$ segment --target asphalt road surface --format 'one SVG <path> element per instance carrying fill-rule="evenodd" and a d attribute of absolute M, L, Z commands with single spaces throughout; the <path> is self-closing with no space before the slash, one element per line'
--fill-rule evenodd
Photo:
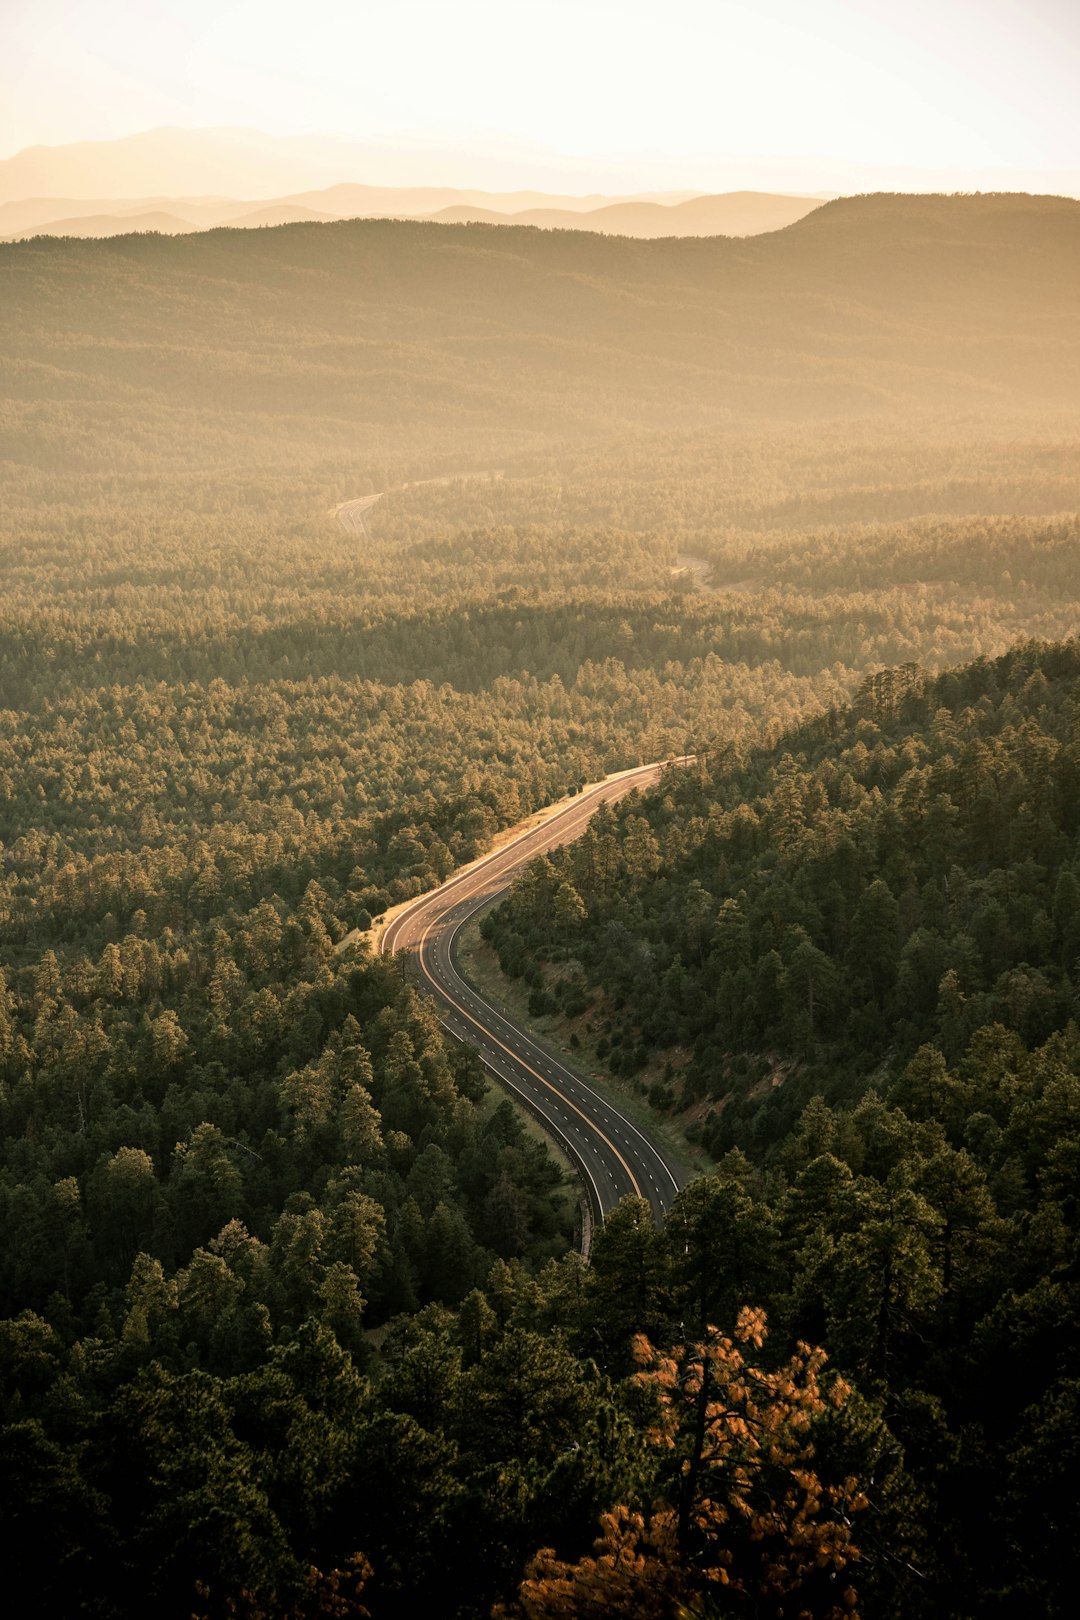
<path fill-rule="evenodd" d="M 349 533 L 366 534 L 366 515 L 383 497 L 382 492 L 351 500 L 338 506 L 335 513 L 339 523 Z"/>
<path fill-rule="evenodd" d="M 562 811 L 451 877 L 438 889 L 418 898 L 388 924 L 381 946 L 386 954 L 405 949 L 415 953 L 423 988 L 437 1002 L 444 1027 L 475 1049 L 494 1078 L 523 1101 L 576 1167 L 585 1188 L 591 1220 L 600 1223 L 624 1196 L 639 1196 L 651 1202 L 657 1223 L 688 1176 L 685 1168 L 588 1083 L 584 1075 L 542 1045 L 471 986 L 455 968 L 454 944 L 464 924 L 503 895 L 519 870 L 538 855 L 579 837 L 598 806 L 655 781 L 664 767 L 659 763 L 619 773 L 578 796 Z M 582 1249 L 588 1252 L 589 1232 L 585 1230 Z"/>

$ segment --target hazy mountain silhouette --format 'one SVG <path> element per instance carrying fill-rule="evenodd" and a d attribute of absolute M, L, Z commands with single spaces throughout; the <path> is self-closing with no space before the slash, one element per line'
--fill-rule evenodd
<path fill-rule="evenodd" d="M 166 193 L 177 195 L 218 194 L 261 199 L 339 181 L 370 158 L 361 143 L 320 136 L 273 137 L 255 130 L 158 128 L 118 139 L 26 148 L 0 163 L 0 201 L 43 196 L 138 198 Z"/>
<path fill-rule="evenodd" d="M 470 221 L 530 225 L 545 228 L 570 228 L 646 238 L 677 236 L 752 235 L 785 227 L 820 205 L 815 199 L 750 192 L 738 192 L 714 196 L 702 196 L 667 205 L 641 200 L 625 201 L 575 213 L 555 207 L 535 207 L 505 216 L 494 210 L 457 205 L 441 210 L 430 217 L 446 222 L 463 223 Z"/>
<path fill-rule="evenodd" d="M 150 213 L 165 213 L 182 222 L 186 229 L 213 228 L 261 205 L 233 198 L 167 197 L 154 195 L 137 199 L 115 198 L 30 197 L 0 204 L 0 236 L 13 237 L 47 231 L 53 234 L 115 234 L 114 231 L 66 231 L 59 228 L 67 223 L 94 217 L 119 221 L 121 229 L 138 228 L 126 222 Z"/>
<path fill-rule="evenodd" d="M 109 213 L 88 213 L 66 218 L 51 219 L 46 223 L 13 233 L 5 239 L 16 240 L 29 236 L 44 235 L 61 237 L 100 238 L 136 232 L 152 231 L 170 235 L 188 232 L 192 229 L 191 223 L 178 215 L 161 210 L 151 210 L 124 215 Z"/>
<path fill-rule="evenodd" d="M 597 207 L 626 197 L 670 201 L 739 189 L 782 195 L 828 196 L 886 189 L 925 192 L 1009 189 L 1080 195 L 1080 171 L 1075 166 L 1057 171 L 952 167 L 940 170 L 806 153 L 771 156 L 611 154 L 602 158 L 558 152 L 508 135 L 447 139 L 432 133 L 398 130 L 357 138 L 331 134 L 272 136 L 257 130 L 233 128 L 188 129 L 159 128 L 112 140 L 27 148 L 0 162 L 0 202 L 43 197 L 143 199 L 169 197 L 231 197 L 249 201 L 296 200 L 319 210 L 320 204 L 302 194 L 348 182 L 377 180 L 383 189 L 484 188 L 490 193 L 533 190 L 518 202 L 495 205 L 510 212 L 537 206 Z M 390 210 L 416 215 L 458 202 L 488 207 L 482 196 L 468 194 Z M 577 190 L 598 193 L 581 201 L 563 195 Z"/>
<path fill-rule="evenodd" d="M 408 217 L 447 223 L 477 222 L 578 229 L 649 238 L 669 236 L 750 235 L 785 227 L 820 204 L 812 199 L 743 192 L 664 203 L 639 198 L 593 207 L 578 206 L 592 199 L 540 198 L 537 205 L 519 209 L 510 206 L 520 198 L 479 193 L 474 203 L 469 195 L 430 189 L 401 191 L 391 189 L 342 186 L 298 197 L 278 199 L 256 206 L 236 200 L 159 199 L 148 200 L 143 207 L 130 201 L 81 205 L 63 200 L 36 199 L 0 205 L 0 235 L 10 238 L 34 234 L 102 236 L 137 230 L 179 231 L 224 226 L 247 228 L 305 221 L 365 217 Z"/>
<path fill-rule="evenodd" d="M 159 128 L 112 140 L 29 147 L 0 162 L 0 202 L 46 197 L 143 199 L 153 196 L 226 196 L 254 201 L 298 200 L 298 194 L 378 175 L 381 191 L 431 193 L 431 201 L 398 204 L 402 212 L 423 213 L 457 200 L 479 203 L 484 195 L 466 188 L 470 176 L 545 170 L 564 173 L 569 180 L 582 170 L 577 161 L 517 142 L 458 143 L 454 148 L 425 136 L 377 136 L 364 140 L 332 135 L 271 136 L 256 130 L 229 128 L 193 129 Z M 578 206 L 572 195 L 545 197 L 545 190 L 520 190 L 507 194 L 507 206 L 519 209 L 549 200 L 555 206 Z M 642 185 L 633 192 L 652 199 L 670 195 L 676 199 L 695 194 L 693 189 L 670 192 Z M 597 206 L 614 198 L 597 194 L 583 200 L 586 206 Z"/>
<path fill-rule="evenodd" d="M 669 204 L 676 204 L 698 196 L 695 191 L 635 193 L 632 199 L 595 193 L 576 195 L 529 190 L 495 191 L 472 187 L 422 186 L 396 187 L 343 183 L 337 185 L 287 196 L 279 200 L 308 206 L 341 218 L 398 215 L 414 218 L 429 217 L 439 210 L 454 205 L 491 209 L 501 217 L 540 207 L 554 208 L 579 213 L 627 200 Z"/>

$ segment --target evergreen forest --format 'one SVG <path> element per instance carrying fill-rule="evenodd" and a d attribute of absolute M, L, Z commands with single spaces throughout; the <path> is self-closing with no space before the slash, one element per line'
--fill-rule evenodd
<path fill-rule="evenodd" d="M 1080 202 L 989 196 L 843 198 L 763 237 L 637 240 L 571 231 L 379 221 L 0 244 L 0 560 L 0 1494 L 41 1615 L 204 1617 L 785 1617 L 954 1620 L 1072 1613 L 1080 1436 Z M 443 1028 L 405 960 L 378 953 L 379 919 L 483 853 L 509 827 L 609 772 L 664 759 L 659 785 L 598 812 L 581 840 L 529 864 L 465 943 L 463 965 L 683 1156 L 693 1172 L 661 1226 L 643 1201 L 622 1202 L 580 1256 L 580 1188 L 549 1142 Z"/>

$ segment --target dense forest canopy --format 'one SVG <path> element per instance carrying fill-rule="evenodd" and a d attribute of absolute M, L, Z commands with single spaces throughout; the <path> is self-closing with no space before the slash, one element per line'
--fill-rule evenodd
<path fill-rule="evenodd" d="M 0 674 L 0 1381 L 5 1523 L 55 1551 L 39 1575 L 42 1612 L 209 1614 L 618 1613 L 953 1615 L 1063 1610 L 1050 1547 L 1075 1524 L 1065 1465 L 1075 1441 L 1077 648 L 1080 613 L 1080 205 L 1056 198 L 848 198 L 756 240 L 634 241 L 567 231 L 361 223 L 0 246 L 3 359 Z M 372 917 L 439 881 L 517 819 L 606 771 L 679 754 L 698 763 L 595 825 L 582 844 L 527 875 L 488 930 L 514 995 L 666 1127 L 686 1130 L 703 1171 L 658 1233 L 641 1206 L 623 1205 L 579 1265 L 574 1186 L 402 975 L 363 944 Z M 377 493 L 359 531 L 336 520 L 338 503 Z"/>

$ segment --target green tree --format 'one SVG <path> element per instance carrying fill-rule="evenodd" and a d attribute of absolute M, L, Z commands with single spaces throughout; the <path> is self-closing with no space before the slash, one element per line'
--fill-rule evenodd
<path fill-rule="evenodd" d="M 770 1295 L 776 1264 L 776 1230 L 774 1218 L 766 1206 L 758 1204 L 734 1176 L 724 1173 L 694 1179 L 678 1194 L 665 1220 L 664 1235 L 677 1315 L 701 1332 L 711 1322 L 734 1320 L 740 1308 Z"/>
<path fill-rule="evenodd" d="M 612 1373 L 629 1368 L 631 1338 L 638 1332 L 657 1336 L 665 1329 L 671 1310 L 670 1282 L 663 1238 L 655 1226 L 651 1205 L 644 1199 L 623 1198 L 593 1238 L 584 1304 L 581 1344 L 585 1353 L 595 1355 Z"/>

